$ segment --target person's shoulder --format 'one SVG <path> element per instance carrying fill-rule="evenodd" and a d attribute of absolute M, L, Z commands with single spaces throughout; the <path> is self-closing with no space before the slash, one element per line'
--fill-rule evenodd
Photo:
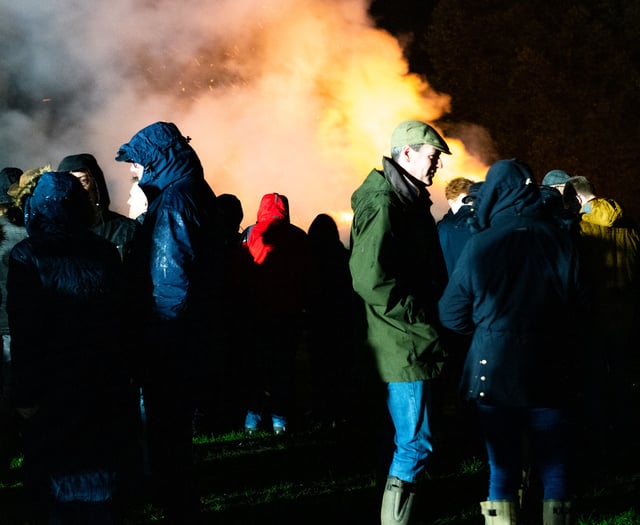
<path fill-rule="evenodd" d="M 454 227 L 454 214 L 449 210 L 436 224 L 437 229 L 440 234 L 445 234 L 451 231 Z"/>
<path fill-rule="evenodd" d="M 83 245 L 91 250 L 95 254 L 102 254 L 105 256 L 117 256 L 117 262 L 121 261 L 120 254 L 116 245 L 112 240 L 94 231 L 86 231 L 80 240 Z"/>
<path fill-rule="evenodd" d="M 453 218 L 454 214 L 452 210 L 449 208 L 444 214 L 437 222 L 437 224 L 450 222 Z"/>
<path fill-rule="evenodd" d="M 115 211 L 111 210 L 107 210 L 103 215 L 105 221 L 115 221 L 126 224 L 130 224 L 134 226 L 138 225 L 138 221 L 132 218 Z"/>
<path fill-rule="evenodd" d="M 140 229 L 141 223 L 135 219 L 126 216 L 110 210 L 107 214 L 103 214 L 103 220 L 101 225 L 99 224 L 94 230 L 107 236 L 116 235 L 120 236 L 124 232 L 128 232 L 125 234 L 131 236 L 134 234 Z"/>
<path fill-rule="evenodd" d="M 28 260 L 32 257 L 34 240 L 33 238 L 27 236 L 19 241 L 9 249 L 9 258 L 19 261 L 24 262 Z"/>
<path fill-rule="evenodd" d="M 391 186 L 384 177 L 380 177 L 379 179 L 362 185 L 354 193 L 351 200 L 354 210 L 366 209 L 367 208 L 382 209 L 391 206 L 396 197 Z"/>
<path fill-rule="evenodd" d="M 465 220 L 469 217 L 473 215 L 474 211 L 473 207 L 470 205 L 466 204 L 462 206 L 461 206 L 456 214 L 455 213 L 456 218 L 461 219 L 465 219 Z"/>
<path fill-rule="evenodd" d="M 295 235 L 306 238 L 307 234 L 305 230 L 296 225 L 292 223 L 289 223 L 290 228 L 295 234 Z"/>
<path fill-rule="evenodd" d="M 389 191 L 389 184 L 385 174 L 382 170 L 376 169 L 372 169 L 362 182 L 359 187 L 355 190 L 354 194 L 364 194 L 377 193 L 383 191 Z"/>

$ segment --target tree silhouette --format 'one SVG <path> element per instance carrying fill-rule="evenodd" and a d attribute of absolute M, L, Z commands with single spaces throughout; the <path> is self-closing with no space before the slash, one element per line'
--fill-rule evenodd
<path fill-rule="evenodd" d="M 521 157 L 530 164 L 539 181 L 549 169 L 558 168 L 590 178 L 603 196 L 616 197 L 632 216 L 640 217 L 640 181 L 637 177 L 640 97 L 640 6 L 635 0 L 556 0 L 551 3 L 528 0 L 485 0 L 479 3 L 460 0 L 441 0 L 435 3 L 424 2 L 423 13 L 407 0 L 400 12 L 413 14 L 413 22 L 398 26 L 398 31 L 414 31 L 405 51 L 413 71 L 425 76 L 433 88 L 452 96 L 452 111 L 440 123 L 448 134 L 454 137 L 459 123 L 473 123 L 488 129 L 501 157 Z M 378 15 L 379 23 L 393 29 L 393 19 Z M 381 2 L 374 2 L 371 7 L 381 11 Z"/>

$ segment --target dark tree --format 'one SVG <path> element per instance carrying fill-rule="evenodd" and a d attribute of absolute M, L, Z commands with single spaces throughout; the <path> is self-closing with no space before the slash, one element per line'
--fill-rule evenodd
<path fill-rule="evenodd" d="M 576 175 L 585 175 L 594 182 L 602 195 L 616 197 L 634 217 L 640 217 L 640 181 L 637 177 L 637 143 L 640 138 L 640 70 L 640 6 L 636 0 L 559 0 L 549 3 L 533 1 L 487 0 L 480 2 L 467 2 L 463 0 L 440 0 L 433 9 L 425 6 L 423 20 L 430 20 L 422 34 L 416 34 L 406 51 L 413 71 L 424 75 L 435 90 L 452 95 L 452 112 L 443 119 L 442 125 L 451 136 L 460 123 L 474 123 L 488 129 L 501 156 L 518 156 L 529 162 L 539 180 L 549 169 L 560 168 Z M 401 29 L 419 31 L 418 22 L 414 21 L 413 26 Z M 412 10 L 418 20 L 420 11 Z"/>

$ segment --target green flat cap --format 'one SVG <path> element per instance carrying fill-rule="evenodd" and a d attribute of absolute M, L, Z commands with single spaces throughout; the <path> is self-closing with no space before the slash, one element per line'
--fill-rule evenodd
<path fill-rule="evenodd" d="M 392 133 L 391 140 L 391 148 L 400 147 L 407 145 L 411 145 L 428 144 L 445 154 L 452 154 L 448 146 L 444 140 L 433 127 L 423 122 L 414 120 L 407 120 L 399 124 Z"/>

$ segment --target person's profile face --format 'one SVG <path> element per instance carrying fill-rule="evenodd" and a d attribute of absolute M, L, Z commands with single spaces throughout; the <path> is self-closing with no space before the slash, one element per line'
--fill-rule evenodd
<path fill-rule="evenodd" d="M 79 180 L 84 190 L 88 192 L 91 201 L 94 206 L 98 204 L 98 192 L 95 180 L 90 173 L 83 171 L 71 171 L 70 173 Z"/>
<path fill-rule="evenodd" d="M 424 143 L 418 152 L 410 149 L 409 156 L 409 165 L 407 171 L 413 176 L 422 182 L 427 186 L 431 186 L 436 172 L 443 165 L 440 156 L 441 152 L 430 145 Z"/>
<path fill-rule="evenodd" d="M 129 193 L 129 198 L 127 201 L 129 208 L 129 218 L 136 218 L 146 211 L 147 207 L 147 201 L 146 196 L 138 184 L 138 179 L 134 176 Z"/>
<path fill-rule="evenodd" d="M 92 177 L 89 173 L 82 171 L 71 171 L 70 173 L 76 177 L 80 182 L 86 191 L 91 191 L 94 185 L 94 181 Z"/>

